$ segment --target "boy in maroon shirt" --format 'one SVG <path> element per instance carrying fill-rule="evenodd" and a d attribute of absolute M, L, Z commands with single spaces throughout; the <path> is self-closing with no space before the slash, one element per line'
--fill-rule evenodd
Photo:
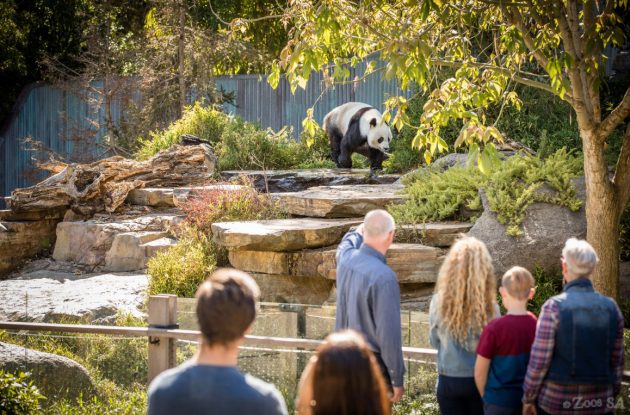
<path fill-rule="evenodd" d="M 507 314 L 488 323 L 481 335 L 478 345 L 474 376 L 477 387 L 484 402 L 484 414 L 489 415 L 520 415 L 522 411 L 522 386 L 527 370 L 531 347 L 534 340 L 537 320 L 533 314 L 527 311 L 527 303 L 534 295 L 534 279 L 529 271 L 521 267 L 513 267 L 505 273 L 502 279 L 502 285 L 499 289 Z"/>

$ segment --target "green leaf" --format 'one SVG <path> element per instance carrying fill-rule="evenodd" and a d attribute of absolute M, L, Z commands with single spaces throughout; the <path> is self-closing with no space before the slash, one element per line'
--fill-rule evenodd
<path fill-rule="evenodd" d="M 267 80 L 270 85 L 273 89 L 276 89 L 279 83 L 280 77 L 280 69 L 278 65 L 274 63 L 272 67 L 271 73 L 269 75 Z"/>

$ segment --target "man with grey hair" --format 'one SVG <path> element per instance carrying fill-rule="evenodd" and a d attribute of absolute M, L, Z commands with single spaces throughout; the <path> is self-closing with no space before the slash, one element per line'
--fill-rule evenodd
<path fill-rule="evenodd" d="M 523 414 L 597 414 L 614 413 L 620 388 L 624 364 L 623 349 L 623 316 L 615 301 L 594 291 L 590 276 L 599 259 L 592 246 L 585 241 L 572 238 L 566 242 L 561 259 L 564 286 L 563 293 L 547 300 L 541 309 L 524 384 Z"/>
<path fill-rule="evenodd" d="M 396 275 L 386 263 L 385 255 L 393 241 L 395 226 L 393 217 L 384 210 L 373 210 L 366 215 L 363 223 L 357 230 L 347 233 L 338 247 L 336 255 L 337 263 L 336 281 L 337 287 L 336 330 L 349 328 L 357 330 L 364 335 L 376 357 L 390 392 L 392 402 L 399 401 L 404 392 L 403 384 L 404 366 L 401 337 L 400 300 L 400 292 Z"/>

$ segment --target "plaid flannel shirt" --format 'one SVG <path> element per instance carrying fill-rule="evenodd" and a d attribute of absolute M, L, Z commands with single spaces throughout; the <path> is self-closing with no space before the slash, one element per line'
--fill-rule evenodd
<path fill-rule="evenodd" d="M 556 301 L 550 298 L 544 305 L 538 320 L 536 335 L 532 348 L 526 377 L 524 383 L 524 391 L 523 400 L 525 404 L 536 403 L 545 411 L 551 414 L 600 414 L 613 412 L 616 405 L 615 397 L 619 394 L 624 365 L 623 346 L 623 317 L 618 307 L 618 331 L 611 358 L 611 365 L 615 371 L 616 379 L 613 384 L 598 385 L 561 384 L 544 379 L 552 361 L 556 333 L 559 322 L 559 307 Z"/>

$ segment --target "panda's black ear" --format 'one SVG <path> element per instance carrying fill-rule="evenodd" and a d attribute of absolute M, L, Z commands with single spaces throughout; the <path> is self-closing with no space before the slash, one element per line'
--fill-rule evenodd
<path fill-rule="evenodd" d="M 376 118 L 372 118 L 370 121 L 370 125 L 371 127 L 375 127 L 377 123 L 377 122 Z"/>

